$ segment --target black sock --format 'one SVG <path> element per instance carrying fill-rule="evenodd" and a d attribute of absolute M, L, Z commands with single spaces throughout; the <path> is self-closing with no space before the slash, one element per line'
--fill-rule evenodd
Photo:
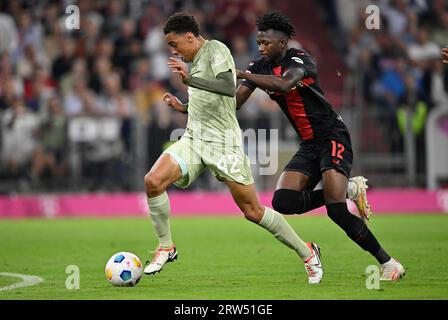
<path fill-rule="evenodd" d="M 299 214 L 307 212 L 320 207 L 326 203 L 324 201 L 323 190 L 319 190 L 313 191 L 307 190 L 299 191 L 287 189 L 280 189 L 275 191 L 272 201 L 272 205 L 275 210 L 283 214 Z"/>
<path fill-rule="evenodd" d="M 331 219 L 346 232 L 347 235 L 364 250 L 372 254 L 380 264 L 384 263 L 390 260 L 390 256 L 383 250 L 375 237 L 362 220 L 350 213 L 345 202 L 343 203 L 326 204 L 328 214 Z"/>
<path fill-rule="evenodd" d="M 388 262 L 391 258 L 384 250 L 383 248 L 379 248 L 381 249 L 374 255 L 378 262 L 381 264 Z"/>

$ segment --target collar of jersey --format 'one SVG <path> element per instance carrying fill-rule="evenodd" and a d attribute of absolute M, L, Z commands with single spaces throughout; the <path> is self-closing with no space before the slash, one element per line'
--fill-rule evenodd
<path fill-rule="evenodd" d="M 206 45 L 208 44 L 209 40 L 205 40 L 203 44 L 196 54 L 194 58 L 193 59 L 192 64 L 195 64 L 199 58 L 199 57 L 203 50 Z"/>

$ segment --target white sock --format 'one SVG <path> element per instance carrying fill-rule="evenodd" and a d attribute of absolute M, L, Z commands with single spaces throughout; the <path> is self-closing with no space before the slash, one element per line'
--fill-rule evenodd
<path fill-rule="evenodd" d="M 273 234 L 278 240 L 290 248 L 296 251 L 300 257 L 304 260 L 308 259 L 311 255 L 310 250 L 307 245 L 297 234 L 282 215 L 269 207 L 265 207 L 264 215 L 262 219 L 258 224 L 263 227 Z"/>
<path fill-rule="evenodd" d="M 170 206 L 168 194 L 165 192 L 153 198 L 148 198 L 147 201 L 150 213 L 151 220 L 155 229 L 156 235 L 158 236 L 160 247 L 167 249 L 172 247 L 172 241 L 169 222 Z"/>

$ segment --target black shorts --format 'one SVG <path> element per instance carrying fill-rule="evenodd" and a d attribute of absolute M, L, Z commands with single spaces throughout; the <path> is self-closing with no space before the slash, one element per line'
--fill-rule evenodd
<path fill-rule="evenodd" d="M 348 178 L 350 177 L 353 155 L 350 136 L 348 131 L 344 124 L 336 126 L 328 135 L 318 141 L 308 142 L 301 142 L 299 150 L 292 158 L 285 167 L 283 171 L 296 171 L 301 172 L 310 177 L 310 182 L 307 188 L 313 190 L 322 178 L 322 172 L 331 169 L 336 169 Z"/>

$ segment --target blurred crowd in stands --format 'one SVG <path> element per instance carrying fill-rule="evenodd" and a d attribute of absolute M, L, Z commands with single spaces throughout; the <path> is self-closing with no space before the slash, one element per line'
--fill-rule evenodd
<path fill-rule="evenodd" d="M 133 133 L 135 118 L 148 126 L 145 170 L 149 168 L 161 152 L 173 129 L 185 127 L 186 117 L 167 108 L 161 101 L 161 95 L 168 90 L 185 102 L 187 98 L 186 88 L 166 65 L 170 53 L 165 43 L 162 30 L 165 19 L 175 11 L 187 11 L 195 15 L 201 27 L 203 37 L 221 40 L 231 48 L 237 68 L 244 70 L 252 58 L 257 57 L 255 18 L 275 7 L 275 1 L 261 0 L 215 0 L 211 1 L 189 0 L 76 0 L 12 0 L 0 2 L 0 180 L 21 181 L 26 184 L 38 184 L 48 179 L 62 182 L 57 187 L 66 186 L 65 178 L 71 176 L 68 124 L 71 119 L 79 117 L 112 117 L 120 119 L 120 142 L 97 145 L 93 142 L 84 152 L 101 152 L 102 156 L 86 158 L 80 172 L 88 178 L 99 174 L 97 181 L 109 181 L 120 189 L 131 188 L 119 174 L 126 175 L 133 169 L 129 158 L 134 140 Z M 444 0 L 386 0 L 377 2 L 381 11 L 381 29 L 373 31 L 365 29 L 365 8 L 369 1 L 357 0 L 318 1 L 323 20 L 328 24 L 336 48 L 352 72 L 362 73 L 362 95 L 366 105 L 377 104 L 393 119 L 400 118 L 400 109 L 408 107 L 414 108 L 414 129 L 419 135 L 423 129 L 425 117 L 435 104 L 447 104 L 448 81 L 447 71 L 440 62 L 440 47 L 448 44 L 448 3 Z M 257 125 L 265 113 L 278 112 L 277 107 L 263 95 L 256 94 L 244 109 L 248 127 Z M 65 11 L 70 4 L 76 4 L 80 11 L 80 29 L 68 30 L 65 24 L 68 15 Z M 401 129 L 405 122 L 392 120 L 389 126 Z M 101 189 L 101 185 L 94 185 L 91 189 Z M 296 41 L 301 41 L 299 29 Z"/>
<path fill-rule="evenodd" d="M 441 48 L 448 46 L 448 0 L 381 0 L 375 1 L 353 0 L 336 0 L 334 1 L 321 1 L 325 19 L 336 40 L 334 44 L 342 54 L 351 73 L 356 74 L 363 105 L 371 108 L 376 107 L 381 116 L 379 125 L 383 126 L 388 134 L 385 138 L 390 140 L 388 152 L 403 152 L 403 141 L 408 121 L 405 114 L 410 113 L 411 129 L 415 138 L 416 145 L 417 171 L 423 175 L 425 171 L 425 125 L 428 114 L 435 107 L 448 107 L 448 67 L 442 63 Z M 366 17 L 373 13 L 366 14 L 366 7 L 371 4 L 377 4 L 380 15 L 380 29 L 370 31 L 366 26 Z"/>
<path fill-rule="evenodd" d="M 45 178 L 66 177 L 69 173 L 67 124 L 73 117 L 116 117 L 122 120 L 120 157 L 129 152 L 131 147 L 132 120 L 137 118 L 150 124 L 148 143 L 149 151 L 148 168 L 159 154 L 172 129 L 185 127 L 186 116 L 174 113 L 161 102 L 161 96 L 167 89 L 186 102 L 186 89 L 167 67 L 166 63 L 170 53 L 165 43 L 162 30 L 164 22 L 168 16 L 177 11 L 188 11 L 194 14 L 201 25 L 202 33 L 206 38 L 217 37 L 232 47 L 237 66 L 244 69 L 256 52 L 255 42 L 247 40 L 255 32 L 255 17 L 267 10 L 267 1 L 178 1 L 174 0 L 144 1 L 99 0 L 59 1 L 46 0 L 34 1 L 11 0 L 0 3 L 0 108 L 1 130 L 0 137 L 1 155 L 0 178 L 27 181 L 39 181 Z M 67 30 L 65 23 L 69 14 L 64 11 L 70 4 L 77 4 L 80 12 L 80 30 Z M 96 175 L 98 170 L 88 170 L 93 164 L 84 163 L 82 174 Z M 120 180 L 113 176 L 116 170 L 112 169 L 106 172 L 117 184 Z M 104 160 L 109 161 L 106 150 Z"/>

